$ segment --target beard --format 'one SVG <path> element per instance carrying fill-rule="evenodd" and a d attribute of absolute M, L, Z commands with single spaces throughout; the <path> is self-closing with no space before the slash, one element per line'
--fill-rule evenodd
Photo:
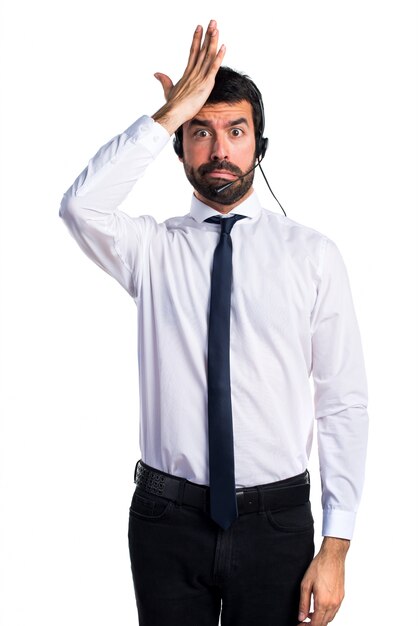
<path fill-rule="evenodd" d="M 184 161 L 183 162 L 185 173 L 188 180 L 195 190 L 205 198 L 223 205 L 230 205 L 235 203 L 241 199 L 248 191 L 252 187 L 255 172 L 253 170 L 246 174 L 238 167 L 226 161 L 221 161 L 217 162 L 213 161 L 202 165 L 195 170 Z M 224 179 L 210 180 L 205 175 L 215 170 L 225 170 L 234 174 L 240 178 L 234 180 Z M 215 191 L 226 184 L 233 182 L 228 188 L 221 192 Z"/>

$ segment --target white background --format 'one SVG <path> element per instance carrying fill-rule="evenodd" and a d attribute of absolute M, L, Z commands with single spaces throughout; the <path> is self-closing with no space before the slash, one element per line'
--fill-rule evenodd
<path fill-rule="evenodd" d="M 184 68 L 194 27 L 216 17 L 227 51 L 224 63 L 247 73 L 256 81 L 264 96 L 269 147 L 263 169 L 290 218 L 323 232 L 336 242 L 346 261 L 362 335 L 369 383 L 371 428 L 366 486 L 347 565 L 347 597 L 334 624 L 341 626 L 412 623 L 416 612 L 416 544 L 417 292 L 416 179 L 417 165 L 416 4 L 405 0 L 286 0 L 215 4 L 211 9 L 196 1 L 147 3 L 131 0 L 74 0 L 67 2 L 9 0 L 3 7 L 2 32 L 1 309 L 1 596 L 0 621 L 4 626 L 137 625 L 127 543 L 128 508 L 133 490 L 132 473 L 139 454 L 135 306 L 123 289 L 82 254 L 57 216 L 61 197 L 98 148 L 144 113 L 152 114 L 163 104 L 161 87 L 152 74 L 159 70 L 178 80 Z M 159 221 L 188 212 L 191 190 L 169 145 L 123 206 L 131 214 L 152 213 Z M 315 448 L 312 454 L 313 492 L 318 538 L 321 521 Z M 265 207 L 281 212 L 257 171 L 256 189 Z"/>

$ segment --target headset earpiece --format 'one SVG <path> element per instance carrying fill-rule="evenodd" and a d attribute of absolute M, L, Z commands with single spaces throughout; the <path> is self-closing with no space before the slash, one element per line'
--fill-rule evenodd
<path fill-rule="evenodd" d="M 262 99 L 261 93 L 254 83 L 253 88 L 257 97 L 260 113 L 260 124 L 258 133 L 257 138 L 256 147 L 257 157 L 260 161 L 264 158 L 268 145 L 268 138 L 264 137 L 265 120 L 263 100 Z"/>
<path fill-rule="evenodd" d="M 173 147 L 175 152 L 179 158 L 183 158 L 183 151 L 182 138 L 180 138 L 178 131 L 175 131 L 175 136 L 173 140 Z"/>
<path fill-rule="evenodd" d="M 268 144 L 269 139 L 265 137 L 261 137 L 258 141 L 257 150 L 257 158 L 261 161 L 264 157 L 267 150 Z"/>

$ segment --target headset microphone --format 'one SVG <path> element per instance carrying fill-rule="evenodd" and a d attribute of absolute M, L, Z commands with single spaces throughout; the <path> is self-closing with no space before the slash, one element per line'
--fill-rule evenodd
<path fill-rule="evenodd" d="M 216 193 L 220 193 L 222 192 L 240 180 L 244 178 L 254 170 L 260 163 L 260 161 L 256 161 L 258 162 L 245 174 L 237 177 L 237 178 L 230 182 L 220 187 L 215 189 Z"/>

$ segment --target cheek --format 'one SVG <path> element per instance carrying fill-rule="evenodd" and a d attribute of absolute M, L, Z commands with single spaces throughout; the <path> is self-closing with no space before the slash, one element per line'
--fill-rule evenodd
<path fill-rule="evenodd" d="M 184 157 L 186 161 L 194 166 L 197 164 L 197 166 L 203 163 L 208 161 L 210 158 L 210 147 L 209 142 L 203 143 L 192 143 L 185 141 L 183 145 Z"/>
<path fill-rule="evenodd" d="M 239 155 L 233 156 L 232 155 L 230 160 L 233 164 L 240 168 L 243 173 L 248 172 L 255 164 L 256 159 L 254 155 L 247 153 Z"/>
<path fill-rule="evenodd" d="M 232 146 L 230 152 L 230 159 L 239 166 L 243 165 L 247 165 L 255 160 L 255 153 L 256 153 L 254 140 L 250 139 L 249 140 Z"/>

